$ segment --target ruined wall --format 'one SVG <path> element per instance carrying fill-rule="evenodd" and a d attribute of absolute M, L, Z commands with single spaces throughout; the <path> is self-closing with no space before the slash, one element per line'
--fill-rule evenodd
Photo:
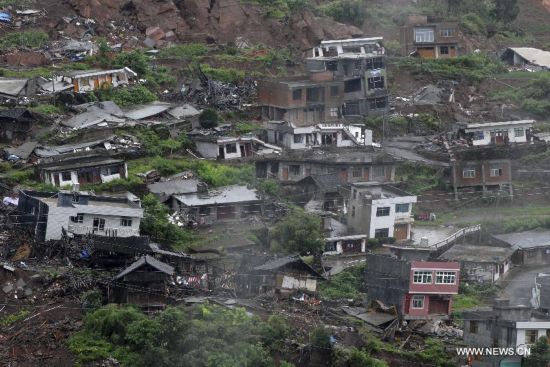
<path fill-rule="evenodd" d="M 366 266 L 364 275 L 365 285 L 367 296 L 366 302 L 369 303 L 375 300 L 379 300 L 383 302 L 388 306 L 395 305 L 399 313 L 403 312 L 404 301 L 405 295 L 408 290 L 411 265 L 406 261 L 399 260 L 388 256 L 370 254 L 366 254 Z"/>

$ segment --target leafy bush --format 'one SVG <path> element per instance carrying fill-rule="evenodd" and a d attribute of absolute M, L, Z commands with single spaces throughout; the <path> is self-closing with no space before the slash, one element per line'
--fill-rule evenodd
<path fill-rule="evenodd" d="M 358 26 L 362 26 L 365 16 L 365 5 L 363 0 L 336 0 L 319 6 L 318 10 L 321 15 L 330 17 L 339 22 L 346 23 L 350 23 Z"/>
<path fill-rule="evenodd" d="M 103 297 L 102 293 L 99 289 L 95 288 L 85 292 L 80 295 L 80 299 L 82 306 L 86 312 L 91 312 L 96 310 L 102 306 L 103 302 Z"/>
<path fill-rule="evenodd" d="M 19 31 L 11 33 L 4 35 L 0 39 L 0 51 L 4 51 L 10 48 L 15 47 L 21 47 L 34 48 L 39 47 L 49 40 L 49 36 L 45 33 L 40 31 L 29 30 L 27 31 Z"/>
<path fill-rule="evenodd" d="M 293 207 L 290 213 L 275 225 L 272 235 L 271 244 L 270 244 L 272 251 L 277 252 L 281 251 L 293 254 L 315 254 L 321 252 L 324 247 L 323 237 L 321 231 L 321 221 L 319 216 L 309 213 L 302 209 L 297 207 Z"/>
<path fill-rule="evenodd" d="M 132 87 L 112 89 L 113 88 L 104 88 L 95 92 L 99 100 L 104 101 L 109 100 L 114 102 L 121 107 L 152 102 L 157 100 L 157 96 L 144 86 L 142 85 L 137 85 Z"/>
<path fill-rule="evenodd" d="M 365 266 L 361 265 L 347 269 L 331 278 L 329 281 L 319 283 L 320 293 L 323 298 L 331 300 L 340 299 L 359 299 L 361 294 L 360 291 L 364 277 L 364 272 Z"/>
<path fill-rule="evenodd" d="M 199 122 L 201 126 L 202 127 L 206 129 L 215 127 L 218 125 L 219 119 L 218 113 L 215 110 L 211 109 L 205 109 L 200 113 L 199 118 Z"/>
<path fill-rule="evenodd" d="M 280 191 L 280 185 L 278 181 L 270 179 L 266 179 L 259 182 L 257 186 L 258 190 L 263 193 L 274 196 L 278 195 Z"/>

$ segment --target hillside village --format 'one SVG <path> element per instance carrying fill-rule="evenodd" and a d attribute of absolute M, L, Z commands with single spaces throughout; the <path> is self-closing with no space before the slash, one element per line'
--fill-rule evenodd
<path fill-rule="evenodd" d="M 550 189 L 550 2 L 542 0 L 182 0 L 0 0 L 0 362 L 6 366 L 421 366 L 531 366 L 550 367 Z"/>

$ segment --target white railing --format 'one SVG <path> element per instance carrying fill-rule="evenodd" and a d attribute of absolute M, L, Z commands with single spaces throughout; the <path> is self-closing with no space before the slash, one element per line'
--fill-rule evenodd
<path fill-rule="evenodd" d="M 131 228 L 122 228 L 106 227 L 102 230 L 97 229 L 92 226 L 77 225 L 69 224 L 68 227 L 68 231 L 74 234 L 83 235 L 89 234 L 93 234 L 102 236 L 117 237 L 122 237 L 139 236 L 139 230 Z"/>
<path fill-rule="evenodd" d="M 449 244 L 464 236 L 468 234 L 479 232 L 481 230 L 481 226 L 480 224 L 464 228 L 459 230 L 453 234 L 443 240 L 436 243 L 432 246 L 436 249 Z"/>

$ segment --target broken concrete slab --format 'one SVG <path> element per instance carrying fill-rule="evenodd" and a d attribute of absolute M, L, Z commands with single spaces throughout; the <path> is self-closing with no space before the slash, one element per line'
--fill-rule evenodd
<path fill-rule="evenodd" d="M 10 283 L 7 283 L 2 289 L 3 292 L 7 294 L 13 291 L 14 287 L 14 285 Z"/>

